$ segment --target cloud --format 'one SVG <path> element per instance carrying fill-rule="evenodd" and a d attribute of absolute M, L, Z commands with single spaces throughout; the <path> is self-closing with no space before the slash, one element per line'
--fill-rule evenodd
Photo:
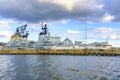
<path fill-rule="evenodd" d="M 103 9 L 104 5 L 102 4 L 98 5 L 97 4 L 96 8 L 101 9 Z"/>
<path fill-rule="evenodd" d="M 69 20 L 61 20 L 59 21 L 63 24 L 66 24 Z"/>
<path fill-rule="evenodd" d="M 0 20 L 0 30 L 1 28 L 8 29 L 9 27 L 9 26 L 8 22 L 4 20 Z"/>
<path fill-rule="evenodd" d="M 51 21 L 62 20 L 73 19 L 77 20 L 98 21 L 106 22 L 115 21 L 120 21 L 120 11 L 119 7 L 120 1 L 118 0 L 23 0 L 10 0 L 12 1 L 6 0 L 0 0 L 0 17 L 3 18 L 9 19 L 13 19 L 21 21 L 31 22 L 35 23 L 36 22 L 40 22 L 42 20 Z"/>
<path fill-rule="evenodd" d="M 67 1 L 63 0 L 38 0 L 41 2 L 47 2 L 48 4 L 48 2 L 56 4 L 63 6 L 68 10 L 72 10 L 74 6 L 74 4 L 79 0 L 71 0 L 73 1 L 65 0 Z"/>
<path fill-rule="evenodd" d="M 106 3 L 105 9 L 107 13 L 113 16 L 114 16 L 114 21 L 120 21 L 120 8 L 119 10 L 120 4 L 120 0 L 106 0 L 106 1 L 105 5 Z"/>
<path fill-rule="evenodd" d="M 3 38 L 11 38 L 9 37 L 13 34 L 11 33 L 13 32 L 9 31 L 5 30 L 7 31 L 0 31 L 0 37 Z"/>
<path fill-rule="evenodd" d="M 114 35 L 116 32 L 117 31 L 113 28 L 105 27 L 98 27 L 100 28 L 96 28 L 93 30 L 97 33 L 101 34 L 108 35 L 112 32 Z"/>
<path fill-rule="evenodd" d="M 13 32 L 12 31 L 12 27 L 11 29 L 10 24 L 14 22 L 15 23 L 13 20 L 9 19 L 8 20 L 4 19 L 0 19 L 0 38 L 10 38 L 10 36 L 11 36 Z"/>
<path fill-rule="evenodd" d="M 74 30 L 67 30 L 67 33 L 70 35 L 76 35 L 80 33 L 80 31 Z"/>
<path fill-rule="evenodd" d="M 25 1 L 21 0 L 10 0 L 12 1 L 6 0 L 0 0 L 0 16 L 3 18 L 15 19 L 17 20 L 31 22 L 39 22 L 41 20 L 55 20 L 53 21 L 57 20 L 70 19 L 83 19 L 81 18 L 91 17 L 89 18 L 95 17 L 99 18 L 103 16 L 104 14 L 104 10 L 102 10 L 104 6 L 104 4 L 98 0 L 23 0 Z"/>
<path fill-rule="evenodd" d="M 119 37 L 115 35 L 112 35 L 109 37 L 113 40 L 117 39 Z"/>
<path fill-rule="evenodd" d="M 14 23 L 12 24 L 16 23 L 14 20 L 10 19 L 9 18 L 7 22 L 10 23 Z"/>
<path fill-rule="evenodd" d="M 105 27 L 101 27 L 93 29 L 90 33 L 89 31 L 88 34 L 89 32 L 88 37 L 95 38 L 108 39 L 115 40 L 120 38 L 120 36 L 118 34 L 118 30 L 114 29 L 115 28 Z"/>
<path fill-rule="evenodd" d="M 40 32 L 40 28 L 36 26 L 29 26 L 29 27 L 33 33 L 33 31 L 36 32 Z"/>
<path fill-rule="evenodd" d="M 107 13 L 106 12 L 102 19 L 102 22 L 109 22 L 115 19 L 115 17 L 110 15 Z"/>

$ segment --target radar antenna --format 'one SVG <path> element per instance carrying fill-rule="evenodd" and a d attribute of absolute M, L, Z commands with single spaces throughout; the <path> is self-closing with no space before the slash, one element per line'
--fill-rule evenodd
<path fill-rule="evenodd" d="M 43 22 L 42 20 L 41 26 L 42 32 L 40 32 L 40 35 L 46 35 L 48 32 L 47 24 L 43 24 Z"/>

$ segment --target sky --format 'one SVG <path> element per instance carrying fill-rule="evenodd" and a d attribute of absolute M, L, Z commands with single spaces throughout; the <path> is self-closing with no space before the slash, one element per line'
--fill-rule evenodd
<path fill-rule="evenodd" d="M 25 24 L 27 24 L 27 30 L 29 31 L 29 35 L 28 40 L 33 40 L 37 41 L 38 39 L 39 34 L 41 31 L 41 21 L 43 21 L 48 24 L 48 29 L 54 37 L 55 36 L 60 36 L 63 41 L 66 38 L 70 38 L 73 42 L 76 41 L 85 41 L 86 25 L 87 27 L 87 39 L 88 43 L 94 42 L 98 42 L 107 41 L 115 47 L 120 47 L 120 8 L 119 10 L 120 4 L 120 0 L 0 0 L 0 42 L 6 42 L 10 41 L 10 37 L 15 33 L 17 27 L 19 27 Z"/>

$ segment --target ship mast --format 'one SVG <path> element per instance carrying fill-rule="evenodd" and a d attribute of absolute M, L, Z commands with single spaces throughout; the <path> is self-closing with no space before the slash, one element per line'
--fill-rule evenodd
<path fill-rule="evenodd" d="M 41 31 L 39 35 L 46 35 L 48 32 L 47 24 L 44 24 L 42 20 L 41 26 L 42 32 Z"/>

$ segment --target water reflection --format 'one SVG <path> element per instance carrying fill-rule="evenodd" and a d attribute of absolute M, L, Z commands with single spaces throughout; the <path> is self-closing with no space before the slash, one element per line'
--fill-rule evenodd
<path fill-rule="evenodd" d="M 0 57 L 0 79 L 3 80 L 15 80 L 16 72 L 15 66 L 12 61 L 13 57 L 12 56 L 8 56 L 2 55 Z"/>
<path fill-rule="evenodd" d="M 118 57 L 104 57 L 86 56 L 61 56 L 43 55 L 0 55 L 0 79 L 3 80 L 119 80 L 120 78 L 120 61 L 119 63 L 120 58 Z"/>

